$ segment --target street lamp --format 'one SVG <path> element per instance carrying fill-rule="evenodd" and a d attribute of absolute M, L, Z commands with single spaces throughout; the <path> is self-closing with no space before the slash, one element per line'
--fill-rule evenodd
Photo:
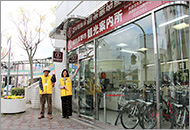
<path fill-rule="evenodd" d="M 7 45 L 10 41 L 9 47 L 9 51 L 8 64 L 8 68 L 7 81 L 7 87 L 6 90 L 7 88 L 6 94 L 8 97 L 8 90 L 9 84 L 10 70 L 10 61 L 11 47 L 11 36 L 10 36 L 7 41 Z"/>

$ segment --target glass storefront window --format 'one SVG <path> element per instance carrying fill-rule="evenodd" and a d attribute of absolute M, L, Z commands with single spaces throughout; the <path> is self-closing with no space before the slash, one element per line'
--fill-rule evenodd
<path fill-rule="evenodd" d="M 84 45 L 79 48 L 79 54 L 78 56 L 79 60 L 79 64 L 81 64 L 81 66 L 79 72 L 79 80 L 80 78 L 79 85 L 79 111 L 80 115 L 83 115 L 91 117 L 93 116 L 94 104 L 94 98 L 95 90 L 94 92 L 95 82 L 95 76 L 94 71 L 95 73 L 94 66 L 94 44 L 95 43 L 91 42 Z"/>
<path fill-rule="evenodd" d="M 155 63 L 154 54 L 154 48 L 153 39 L 152 22 L 151 15 L 149 15 L 124 27 L 120 29 L 97 40 L 96 44 L 97 52 L 97 59 L 96 57 L 97 65 L 97 74 L 101 82 L 102 91 L 112 96 L 106 98 L 106 105 L 107 112 L 113 113 L 111 114 L 107 114 L 109 122 L 113 123 L 116 118 L 110 116 L 111 115 L 119 109 L 118 102 L 118 97 L 116 97 L 120 92 L 121 94 L 122 89 L 144 88 L 144 84 L 155 84 L 155 66 L 152 65 Z M 103 113 L 101 108 L 103 108 L 103 101 L 102 99 L 99 105 L 99 120 L 103 119 Z M 126 100 L 122 102 L 126 103 Z M 116 117 L 117 113 L 115 113 Z"/>
<path fill-rule="evenodd" d="M 121 98 L 124 90 L 139 90 L 136 92 L 141 94 L 138 98 L 145 100 L 146 95 L 145 88 L 146 84 L 154 87 L 155 90 L 156 82 L 156 72 L 153 31 L 152 15 L 148 15 L 139 19 L 124 26 L 122 25 L 120 29 L 110 33 L 95 40 L 84 44 L 77 49 L 69 53 L 76 53 L 78 57 L 78 61 L 74 64 L 70 64 L 70 72 L 74 73 L 75 69 L 76 63 L 80 63 L 81 65 L 79 72 L 73 82 L 74 100 L 76 105 L 74 109 L 81 115 L 84 115 L 90 117 L 94 117 L 104 122 L 104 104 L 106 107 L 107 123 L 115 124 L 115 123 L 118 112 L 122 105 L 126 104 L 126 100 L 129 100 L 133 95 L 130 97 L 126 97 Z M 168 91 L 170 90 L 174 90 L 175 86 L 188 88 L 189 82 L 189 8 L 181 5 L 172 5 L 155 12 L 156 30 L 159 62 L 159 66 L 158 70 L 160 70 L 161 80 L 160 89 L 162 97 L 168 94 L 175 97 L 174 91 Z M 157 95 L 153 95 L 150 99 L 155 101 Z M 102 98 L 105 93 L 105 100 Z M 160 100 L 161 103 L 164 100 Z M 154 91 L 151 92 L 155 94 Z"/>
<path fill-rule="evenodd" d="M 79 78 L 78 73 L 77 74 L 72 80 L 72 94 L 73 92 L 72 101 L 72 108 L 73 112 L 76 112 L 77 114 L 78 108 L 78 97 L 77 90 L 78 82 Z M 78 51 L 78 50 L 79 49 L 74 49 L 76 50 L 73 50 L 68 53 L 69 61 L 69 74 L 70 76 L 74 74 L 77 68 Z"/>
<path fill-rule="evenodd" d="M 155 82 L 154 75 L 154 69 L 155 68 L 150 65 L 154 63 L 154 53 L 153 38 L 152 27 L 151 16 L 148 16 L 140 20 L 130 24 L 123 28 L 100 39 L 98 39 L 97 44 L 97 60 L 98 76 L 101 77 L 101 72 L 105 72 L 108 79 L 109 79 L 109 84 L 105 90 L 105 91 L 114 90 L 118 90 L 119 86 L 128 84 L 138 86 L 136 87 L 140 87 L 145 83 L 153 83 Z"/>
<path fill-rule="evenodd" d="M 74 62 L 69 64 L 70 75 L 73 75 L 76 70 L 78 62 L 81 65 L 79 70 L 76 76 L 73 80 L 72 82 L 73 92 L 73 106 L 72 108 L 74 112 L 79 112 L 80 115 L 83 115 L 91 117 L 93 116 L 94 104 L 94 97 L 95 93 L 94 89 L 95 85 L 95 76 L 94 71 L 95 73 L 94 66 L 94 43 L 92 42 L 88 42 L 90 43 L 87 43 L 77 49 L 72 51 L 68 54 L 70 63 L 71 62 Z"/>
<path fill-rule="evenodd" d="M 160 60 L 161 76 L 161 82 L 162 84 L 166 84 L 173 88 L 177 85 L 182 86 L 187 85 L 188 87 L 189 83 L 189 8 L 181 5 L 177 5 L 179 6 L 171 6 L 157 12 L 156 13 L 156 20 L 158 43 Z"/>
<path fill-rule="evenodd" d="M 184 103 L 189 102 L 189 8 L 186 6 L 180 5 L 176 5 L 174 6 L 170 6 L 163 9 L 155 13 L 156 23 L 158 48 L 160 63 L 160 70 L 161 80 L 160 78 L 161 83 L 160 87 L 162 86 L 161 90 L 163 99 L 164 101 L 168 101 L 170 98 L 167 97 L 172 97 L 179 105 L 182 99 Z M 167 106 L 162 106 L 162 110 L 167 110 Z M 183 95 L 180 97 L 181 93 Z"/>

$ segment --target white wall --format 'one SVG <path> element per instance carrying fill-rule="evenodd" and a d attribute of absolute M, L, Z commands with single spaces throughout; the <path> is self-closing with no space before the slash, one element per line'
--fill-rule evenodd
<path fill-rule="evenodd" d="M 62 23 L 65 19 L 71 15 L 77 15 L 87 17 L 91 14 L 97 10 L 106 3 L 108 2 L 106 1 L 62 1 L 64 2 L 59 1 L 57 4 L 56 17 L 56 26 L 57 26 Z M 61 63 L 55 63 L 55 69 L 57 81 L 55 85 L 55 92 L 54 97 L 55 107 L 61 110 L 61 100 L 60 96 L 59 81 L 60 77 L 61 79 L 61 74 L 62 70 L 66 68 L 66 53 L 65 51 L 64 53 L 63 48 L 66 48 L 66 41 L 64 40 L 55 40 L 55 47 L 62 48 L 61 50 L 63 53 L 63 62 Z M 66 51 L 66 49 L 64 50 Z"/>

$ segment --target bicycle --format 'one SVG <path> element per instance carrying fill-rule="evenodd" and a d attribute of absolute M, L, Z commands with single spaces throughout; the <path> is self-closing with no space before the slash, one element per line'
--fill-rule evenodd
<path fill-rule="evenodd" d="M 182 91 L 179 91 L 179 87 L 178 89 L 177 86 L 172 86 L 174 87 L 176 92 L 178 96 L 174 98 L 172 98 L 171 94 L 165 97 L 169 98 L 168 99 L 168 101 L 162 99 L 162 95 L 159 97 L 161 97 L 160 101 L 162 101 L 162 113 L 165 120 L 170 122 L 170 128 L 188 128 L 189 126 L 189 111 L 187 105 L 189 103 L 189 99 L 187 99 L 187 94 L 189 94 L 186 89 L 186 98 L 182 98 Z M 156 117 L 157 119 L 156 107 L 156 103 L 154 103 L 154 95 L 153 96 L 153 100 L 151 100 L 152 104 L 150 106 L 146 107 L 144 112 L 142 116 L 142 119 L 140 124 L 142 128 L 146 129 L 150 129 L 154 128 L 157 122 Z M 176 101 L 180 102 L 181 101 L 181 103 L 175 103 Z M 155 94 L 153 93 L 155 92 L 149 92 L 151 93 Z M 181 98 L 182 100 L 180 100 Z M 162 91 L 161 92 L 162 94 Z M 176 98 L 178 99 L 175 99 Z"/>
<path fill-rule="evenodd" d="M 142 118 L 144 114 L 144 111 L 146 111 L 146 109 L 153 105 L 153 103 L 144 99 L 141 94 L 142 90 L 141 88 L 136 88 L 131 90 L 127 89 L 124 89 L 122 92 L 121 96 L 120 96 L 118 104 L 120 109 L 119 110 L 115 123 L 116 126 L 119 119 L 120 118 L 122 126 L 127 129 L 134 129 L 139 123 L 142 128 L 145 128 L 142 120 L 145 118 Z M 151 84 L 149 85 L 145 85 L 145 88 L 153 88 L 153 85 Z M 149 99 L 148 95 L 146 99 Z"/>
<path fill-rule="evenodd" d="M 180 86 L 181 90 L 178 89 L 176 92 L 176 96 L 174 100 L 177 102 L 175 103 L 174 104 L 174 113 L 171 120 L 171 124 L 170 128 L 173 129 L 179 129 L 177 128 L 184 129 L 189 129 L 189 107 L 188 109 L 189 105 L 189 93 L 187 89 L 187 87 L 184 87 Z"/>
<path fill-rule="evenodd" d="M 145 108 L 140 108 L 144 110 L 141 110 L 141 114 L 139 114 L 140 123 L 139 123 L 142 128 L 145 129 L 151 129 L 155 127 L 156 125 L 156 120 L 157 114 L 155 99 L 155 95 L 156 89 L 155 91 L 155 86 L 151 84 L 150 85 L 146 85 L 145 83 L 144 87 L 145 85 L 145 103 L 149 103 L 149 105 L 143 106 Z"/>
<path fill-rule="evenodd" d="M 145 107 L 143 113 L 141 109 L 142 114 L 138 116 L 141 117 L 140 122 L 141 127 L 144 129 L 152 129 L 156 126 L 157 122 L 157 112 L 156 95 L 156 90 L 154 86 L 150 84 L 149 86 L 145 85 L 146 86 L 144 87 L 149 89 L 145 89 L 145 101 L 150 103 L 151 104 L 143 107 Z M 164 98 L 163 100 L 163 93 L 162 88 L 166 86 L 164 85 L 161 86 L 160 95 L 160 109 L 162 110 L 162 114 L 163 118 L 167 121 L 170 121 L 171 117 L 173 113 L 173 106 L 170 99 L 169 98 L 167 102 Z"/>
<path fill-rule="evenodd" d="M 136 101 L 136 99 L 140 97 L 140 89 L 136 89 L 130 90 L 124 89 L 122 92 L 122 93 L 119 99 L 119 104 L 118 104 L 120 108 L 115 122 L 115 124 L 116 126 L 119 118 L 120 118 L 121 123 L 124 128 L 127 129 L 133 129 L 138 125 L 139 121 L 138 117 L 139 109 L 139 105 Z"/>

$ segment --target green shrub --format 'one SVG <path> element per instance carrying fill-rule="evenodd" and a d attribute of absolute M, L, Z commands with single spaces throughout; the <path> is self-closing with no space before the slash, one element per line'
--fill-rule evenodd
<path fill-rule="evenodd" d="M 11 95 L 17 95 L 15 96 L 21 95 L 19 96 L 23 95 L 24 97 L 25 93 L 25 88 L 22 88 L 18 87 L 16 88 L 12 88 L 11 91 Z"/>

